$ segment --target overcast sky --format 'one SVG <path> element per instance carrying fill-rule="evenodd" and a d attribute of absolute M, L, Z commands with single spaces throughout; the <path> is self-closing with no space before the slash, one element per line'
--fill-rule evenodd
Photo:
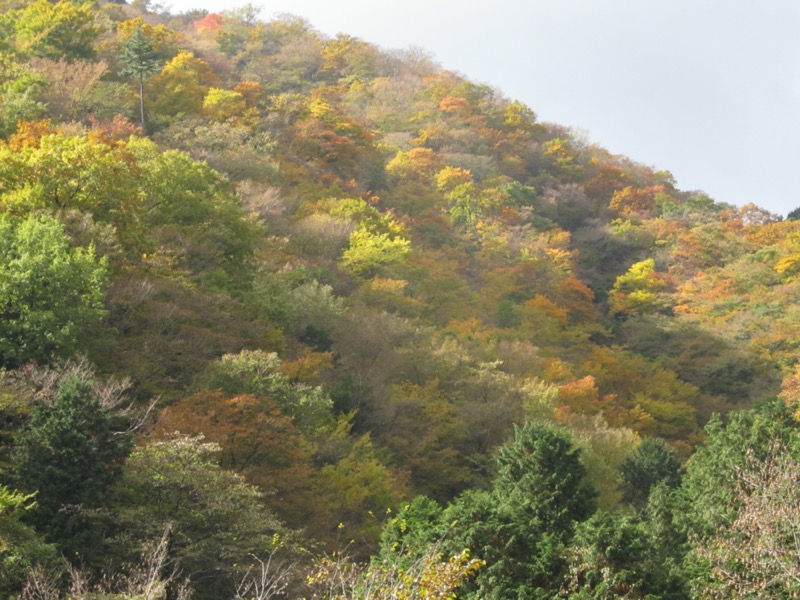
<path fill-rule="evenodd" d="M 800 177 L 800 0 L 441 0 L 269 0 L 253 0 L 265 21 L 283 12 L 307 18 L 315 28 L 326 34 L 347 33 L 387 49 L 422 47 L 443 67 L 458 72 L 471 80 L 498 88 L 505 96 L 524 102 L 544 120 L 580 130 L 592 142 L 644 164 L 671 171 L 682 190 L 702 190 L 717 200 L 739 205 L 752 202 L 783 215 L 800 205 L 800 197 L 795 184 Z M 175 13 L 198 7 L 218 11 L 245 4 L 222 0 L 163 0 Z"/>

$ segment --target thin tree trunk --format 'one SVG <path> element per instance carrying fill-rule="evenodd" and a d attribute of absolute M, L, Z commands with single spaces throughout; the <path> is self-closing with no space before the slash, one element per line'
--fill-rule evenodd
<path fill-rule="evenodd" d="M 144 80 L 143 76 L 140 76 L 140 106 L 141 124 L 144 129 L 145 124 L 144 101 L 143 102 L 144 90 Z"/>

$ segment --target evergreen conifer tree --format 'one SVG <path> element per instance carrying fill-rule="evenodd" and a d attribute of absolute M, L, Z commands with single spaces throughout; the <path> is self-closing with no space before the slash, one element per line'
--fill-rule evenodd
<path fill-rule="evenodd" d="M 111 417 L 102 407 L 99 399 L 92 389 L 92 382 L 72 372 L 61 380 L 55 398 L 34 404 L 28 427 L 20 433 L 13 458 L 17 465 L 16 476 L 19 487 L 27 492 L 35 493 L 36 505 L 29 520 L 68 556 L 78 552 L 84 553 L 97 543 L 86 510 L 99 506 L 105 498 L 105 491 L 120 477 L 122 463 L 130 448 L 130 437 L 115 433 Z"/>
<path fill-rule="evenodd" d="M 147 76 L 158 71 L 160 67 L 160 62 L 151 40 L 144 34 L 141 25 L 136 28 L 133 34 L 122 46 L 122 59 L 123 68 L 120 74 L 124 76 L 137 78 L 139 82 L 139 91 L 141 124 L 144 128 L 145 122 L 144 97 L 144 81 Z"/>
<path fill-rule="evenodd" d="M 529 423 L 522 427 L 515 427 L 515 440 L 501 448 L 498 457 L 498 472 L 490 491 L 471 491 L 463 494 L 443 512 L 444 523 L 451 523 L 453 547 L 468 548 L 487 564 L 478 571 L 474 587 L 463 597 L 502 600 L 510 598 L 541 599 L 555 597 L 566 573 L 564 549 L 570 544 L 576 524 L 590 517 L 595 509 L 594 492 L 586 483 L 586 471 L 580 461 L 579 452 L 565 432 L 545 423 Z"/>
<path fill-rule="evenodd" d="M 658 483 L 663 482 L 670 488 L 676 488 L 680 482 L 680 462 L 673 454 L 666 442 L 657 438 L 646 438 L 620 468 L 621 480 L 621 488 L 624 500 L 639 508 L 646 504 L 651 488 Z"/>

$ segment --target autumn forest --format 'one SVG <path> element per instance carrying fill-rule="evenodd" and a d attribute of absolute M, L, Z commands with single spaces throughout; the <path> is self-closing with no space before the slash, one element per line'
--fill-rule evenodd
<path fill-rule="evenodd" d="M 0 597 L 30 599 L 555 599 L 798 598 L 800 585 L 800 220 L 679 188 L 673 176 L 591 144 L 565 126 L 540 121 L 532 108 L 438 65 L 421 50 L 385 50 L 345 34 L 328 37 L 297 16 L 263 19 L 252 5 L 217 14 L 199 10 L 175 15 L 147 1 L 0 0 Z"/>

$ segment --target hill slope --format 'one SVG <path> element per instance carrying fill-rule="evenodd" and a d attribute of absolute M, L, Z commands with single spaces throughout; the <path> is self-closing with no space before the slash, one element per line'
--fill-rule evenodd
<path fill-rule="evenodd" d="M 76 553 L 90 572 L 101 572 L 106 553 L 120 572 L 162 534 L 173 540 L 173 555 L 201 598 L 232 595 L 223 583 L 264 552 L 304 561 L 304 544 L 332 550 L 348 543 L 357 557 L 374 553 L 386 510 L 421 493 L 458 510 L 486 512 L 493 501 L 479 494 L 516 497 L 505 470 L 534 438 L 581 448 L 581 463 L 564 459 L 562 470 L 585 475 L 601 509 L 625 513 L 651 486 L 634 491 L 619 471 L 643 451 L 686 459 L 702 441 L 711 413 L 744 409 L 779 392 L 794 400 L 800 226 L 751 205 L 738 209 L 676 186 L 671 176 L 582 142 L 561 126 L 539 122 L 531 108 L 439 67 L 417 51 L 387 53 L 346 34 L 327 39 L 297 17 L 262 23 L 248 7 L 223 14 L 153 14 L 144 5 L 5 2 L 0 67 L 0 289 L 3 293 L 0 354 L 7 487 L 44 497 L 23 523 L 32 549 L 6 573 L 8 591 L 21 589 L 25 562 L 52 561 L 54 549 Z M 99 442 L 51 435 L 80 428 L 80 414 L 99 414 L 97 440 L 114 430 L 128 441 L 117 450 L 95 456 Z M 558 529 L 553 573 L 562 569 L 575 525 L 594 511 L 590 495 Z M 544 589 L 542 581 L 504 565 L 502 577 Z M 463 557 L 454 561 L 456 585 L 478 567 Z M 488 575 L 476 583 L 478 597 L 499 584 Z M 481 534 L 472 532 L 460 541 L 473 547 Z M 521 518 L 518 504 L 499 520 Z M 75 464 L 54 464 L 63 451 Z M 49 458 L 33 449 L 56 448 Z"/>

